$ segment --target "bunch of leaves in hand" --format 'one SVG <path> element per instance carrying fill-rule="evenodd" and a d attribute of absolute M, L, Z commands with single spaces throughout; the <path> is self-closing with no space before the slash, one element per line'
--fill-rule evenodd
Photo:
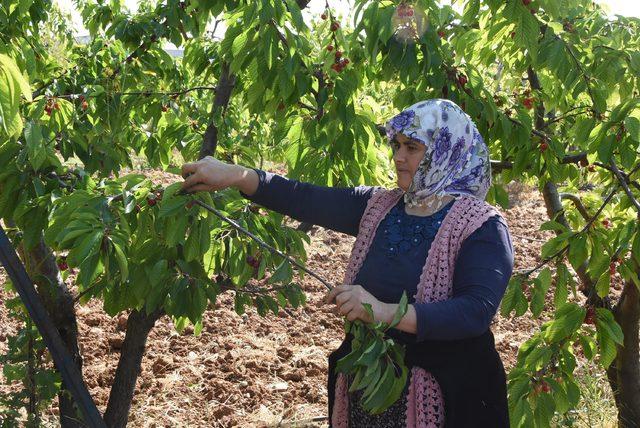
<path fill-rule="evenodd" d="M 407 295 L 403 293 L 397 310 L 390 324 L 380 321 L 373 323 L 353 322 L 345 321 L 345 331 L 352 336 L 351 351 L 348 355 L 338 361 L 336 371 L 354 376 L 349 389 L 350 392 L 364 390 L 361 400 L 361 407 L 372 414 L 378 414 L 387 409 L 400 398 L 406 383 L 408 370 L 404 362 L 405 351 L 404 346 L 395 342 L 386 335 L 387 330 L 396 326 L 407 312 Z M 369 304 L 364 304 L 366 310 L 370 317 L 374 320 L 373 312 Z"/>

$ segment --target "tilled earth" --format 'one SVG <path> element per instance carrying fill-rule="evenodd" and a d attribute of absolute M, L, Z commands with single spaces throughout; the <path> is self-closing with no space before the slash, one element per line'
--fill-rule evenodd
<path fill-rule="evenodd" d="M 182 334 L 177 333 L 168 317 L 161 318 L 150 334 L 128 426 L 138 427 L 295 426 L 326 426 L 326 375 L 328 354 L 338 346 L 343 335 L 342 320 L 321 303 L 325 288 L 307 275 L 302 283 L 309 297 L 306 307 L 276 316 L 272 315 L 262 318 L 252 311 L 240 317 L 233 310 L 233 296 L 229 293 L 223 294 L 214 307 L 210 307 L 204 315 L 204 327 L 200 337 L 195 337 L 189 328 Z M 84 359 L 83 370 L 88 387 L 101 412 L 105 409 L 123 338 L 126 314 L 112 318 L 103 311 L 99 302 L 95 300 L 77 308 L 81 351 Z M 516 269 L 532 268 L 539 260 L 540 248 L 551 232 L 539 231 L 539 225 L 548 219 L 541 197 L 535 189 L 513 184 L 508 187 L 512 207 L 503 211 L 509 224 L 516 253 Z M 311 231 L 308 266 L 333 283 L 341 282 L 354 238 L 327 229 L 315 228 Z M 554 292 L 551 286 L 545 310 L 539 319 L 533 319 L 530 314 L 517 318 L 503 318 L 497 314 L 492 327 L 498 350 L 508 371 L 515 363 L 518 347 L 534 333 L 539 325 L 550 318 L 549 307 Z M 8 317 L 5 306 L 0 304 L 0 354 L 7 351 L 6 337 L 17 330 L 16 322 Z M 176 176 L 148 172 L 156 181 L 168 184 L 176 180 Z M 49 420 L 53 420 L 57 410 L 55 405 L 46 411 Z M 10 296 L 7 291 L 0 291 L 0 302 Z M 4 282 L 4 271 L 0 270 L 0 284 Z M 7 385 L 1 385 L 0 393 L 7 391 Z"/>

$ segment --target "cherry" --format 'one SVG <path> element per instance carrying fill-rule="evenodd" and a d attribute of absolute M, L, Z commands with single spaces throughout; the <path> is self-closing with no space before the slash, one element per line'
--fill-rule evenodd
<path fill-rule="evenodd" d="M 589 165 L 589 164 L 588 160 L 583 158 L 584 159 L 581 159 L 579 163 L 581 167 L 585 167 Z"/>
<path fill-rule="evenodd" d="M 446 36 L 446 32 L 443 30 L 439 30 L 438 33 L 437 33 L 440 38 L 444 38 Z"/>
<path fill-rule="evenodd" d="M 161 108 L 163 112 L 167 112 L 169 109 L 169 107 L 168 106 L 163 104 Z"/>
<path fill-rule="evenodd" d="M 614 261 L 612 262 L 611 262 L 609 267 L 610 269 L 610 276 L 614 276 L 616 273 L 616 262 Z"/>
<path fill-rule="evenodd" d="M 64 271 L 68 269 L 68 264 L 64 261 L 59 261 L 57 265 L 58 265 L 59 270 Z"/>
<path fill-rule="evenodd" d="M 52 110 L 50 106 L 45 106 L 45 108 L 44 109 L 47 114 L 47 115 L 51 116 L 52 112 Z"/>
<path fill-rule="evenodd" d="M 606 228 L 610 228 L 611 226 L 610 220 L 608 219 L 604 219 L 602 222 L 603 226 Z"/>
<path fill-rule="evenodd" d="M 54 102 L 53 107 L 53 109 L 58 110 L 60 109 L 58 102 Z"/>
<path fill-rule="evenodd" d="M 88 105 L 87 101 L 82 101 L 81 105 L 81 109 L 84 111 L 86 111 L 88 107 Z"/>
<path fill-rule="evenodd" d="M 195 204 L 195 201 L 192 200 L 188 202 L 185 206 L 187 209 L 191 209 Z"/>
<path fill-rule="evenodd" d="M 411 8 L 410 10 L 408 10 L 406 14 L 408 15 L 406 16 L 411 16 L 409 17 L 413 16 L 414 12 Z"/>
<path fill-rule="evenodd" d="M 545 142 L 544 142 L 540 144 L 539 148 L 541 153 L 542 153 L 548 149 L 548 144 Z"/>
<path fill-rule="evenodd" d="M 350 63 L 350 60 L 347 58 L 345 58 L 343 62 L 344 62 L 345 66 L 346 65 Z"/>
<path fill-rule="evenodd" d="M 510 36 L 512 39 L 515 38 L 516 34 L 515 30 L 514 32 L 513 30 L 510 34 Z"/>
<path fill-rule="evenodd" d="M 466 76 L 465 75 L 461 75 L 458 77 L 458 81 L 460 85 L 464 87 L 466 84 L 468 80 Z"/>
<path fill-rule="evenodd" d="M 338 50 L 335 53 L 335 58 L 337 59 L 341 58 L 343 54 L 342 51 Z"/>
<path fill-rule="evenodd" d="M 277 108 L 279 109 L 277 110 L 281 110 L 280 111 L 285 109 L 285 104 L 282 102 L 280 102 Z"/>
<path fill-rule="evenodd" d="M 532 109 L 533 107 L 533 99 L 531 98 L 525 98 L 523 101 L 523 105 L 528 109 Z"/>
<path fill-rule="evenodd" d="M 334 48 L 333 45 L 329 45 L 325 48 L 330 52 L 333 51 Z"/>
<path fill-rule="evenodd" d="M 78 99 L 82 102 L 85 101 L 85 97 L 83 95 L 79 95 Z"/>
<path fill-rule="evenodd" d="M 588 171 L 591 172 L 595 172 L 595 166 L 593 165 L 589 165 L 588 167 Z"/>
<path fill-rule="evenodd" d="M 537 9 L 535 8 L 531 8 L 530 11 L 531 14 L 534 15 L 537 13 Z"/>
<path fill-rule="evenodd" d="M 461 105 L 462 110 L 466 110 L 466 103 L 464 102 L 462 102 Z"/>
<path fill-rule="evenodd" d="M 531 0 L 522 0 L 522 3 L 526 6 L 527 6 L 533 1 Z"/>
<path fill-rule="evenodd" d="M 324 12 L 321 16 L 322 21 L 323 20 L 326 20 L 327 18 L 327 16 Z"/>
<path fill-rule="evenodd" d="M 135 208 L 135 212 L 138 213 L 141 211 L 141 208 L 139 204 L 136 204 Z"/>
<path fill-rule="evenodd" d="M 331 24 L 330 30 L 334 32 L 338 30 L 340 27 L 339 23 L 335 21 Z"/>
<path fill-rule="evenodd" d="M 550 392 L 551 389 L 548 383 L 544 381 L 543 380 L 541 387 L 542 392 L 546 393 Z"/>
<path fill-rule="evenodd" d="M 157 200 L 153 198 L 147 198 L 147 201 L 148 205 L 153 207 L 154 206 L 157 204 Z"/>
<path fill-rule="evenodd" d="M 261 263 L 253 256 L 249 255 L 246 259 L 247 265 L 248 263 L 251 267 L 255 268 L 259 267 L 259 263 Z"/>

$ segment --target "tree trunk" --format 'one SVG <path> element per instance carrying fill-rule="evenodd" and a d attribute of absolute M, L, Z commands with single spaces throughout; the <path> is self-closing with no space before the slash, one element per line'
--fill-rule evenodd
<path fill-rule="evenodd" d="M 548 181 L 544 184 L 543 192 L 543 196 L 549 219 L 553 219 L 557 215 L 556 221 L 561 224 L 569 228 L 569 224 L 564 215 L 564 209 L 562 205 L 561 199 L 556 186 L 554 182 Z M 582 291 L 587 291 L 595 286 L 593 281 L 588 274 L 587 270 L 588 266 L 588 261 L 586 261 L 575 271 L 584 287 Z M 598 297 L 594 292 L 593 294 L 597 299 Z"/>
<path fill-rule="evenodd" d="M 617 346 L 617 355 L 614 361 L 615 365 L 611 371 L 615 370 L 615 383 L 614 394 L 618 411 L 618 424 L 622 428 L 640 427 L 640 361 L 638 357 L 640 353 L 639 332 L 640 310 L 640 292 L 632 281 L 626 281 L 622 297 L 614 310 L 614 317 L 622 329 L 624 336 L 623 346 Z M 608 372 L 609 380 L 613 377 Z"/>
<path fill-rule="evenodd" d="M 53 254 L 41 238 L 33 248 L 21 252 L 29 275 L 36 285 L 38 293 L 46 309 L 75 363 L 81 372 L 82 366 L 82 360 L 78 346 L 78 334 L 73 297 L 62 278 L 60 274 Z M 61 428 L 78 428 L 86 426 L 81 421 L 81 416 L 75 405 L 71 395 L 66 389 L 63 381 L 62 388 L 58 394 Z"/>
<path fill-rule="evenodd" d="M 204 135 L 202 145 L 199 154 L 199 158 L 201 159 L 207 156 L 213 156 L 216 150 L 218 139 L 218 130 L 215 124 L 215 118 L 216 112 L 220 109 L 225 110 L 229 102 L 236 78 L 230 71 L 228 63 L 224 62 L 221 65 L 221 73 L 216 88 L 216 92 L 213 105 L 211 111 L 211 118 Z"/>
<path fill-rule="evenodd" d="M 127 425 L 128 417 L 135 389 L 136 382 L 141 370 L 141 362 L 143 357 L 148 336 L 155 323 L 164 313 L 159 309 L 148 315 L 143 311 L 134 311 L 128 316 L 126 333 L 111 390 L 104 418 L 108 427 L 123 427 Z"/>

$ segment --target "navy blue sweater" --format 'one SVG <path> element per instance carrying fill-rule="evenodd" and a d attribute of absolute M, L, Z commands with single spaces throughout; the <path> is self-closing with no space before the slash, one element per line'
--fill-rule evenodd
<path fill-rule="evenodd" d="M 410 342 L 420 342 L 426 340 L 454 340 L 479 336 L 487 330 L 496 312 L 512 273 L 514 257 L 512 244 L 506 224 L 499 217 L 493 216 L 467 238 L 462 245 L 456 263 L 453 280 L 453 297 L 441 302 L 419 304 L 413 300 L 429 248 L 442 220 L 452 205 L 453 201 L 433 215 L 425 217 L 410 215 L 405 212 L 403 198 L 398 202 L 380 224 L 366 258 L 354 282 L 361 285 L 382 302 L 397 303 L 404 290 L 417 311 L 417 335 L 400 332 L 394 334 Z M 297 220 L 321 226 L 354 236 L 358 234 L 358 226 L 372 192 L 372 187 L 346 188 L 317 186 L 256 169 L 260 179 L 257 191 L 252 196 L 242 195 L 266 208 L 289 216 Z"/>

